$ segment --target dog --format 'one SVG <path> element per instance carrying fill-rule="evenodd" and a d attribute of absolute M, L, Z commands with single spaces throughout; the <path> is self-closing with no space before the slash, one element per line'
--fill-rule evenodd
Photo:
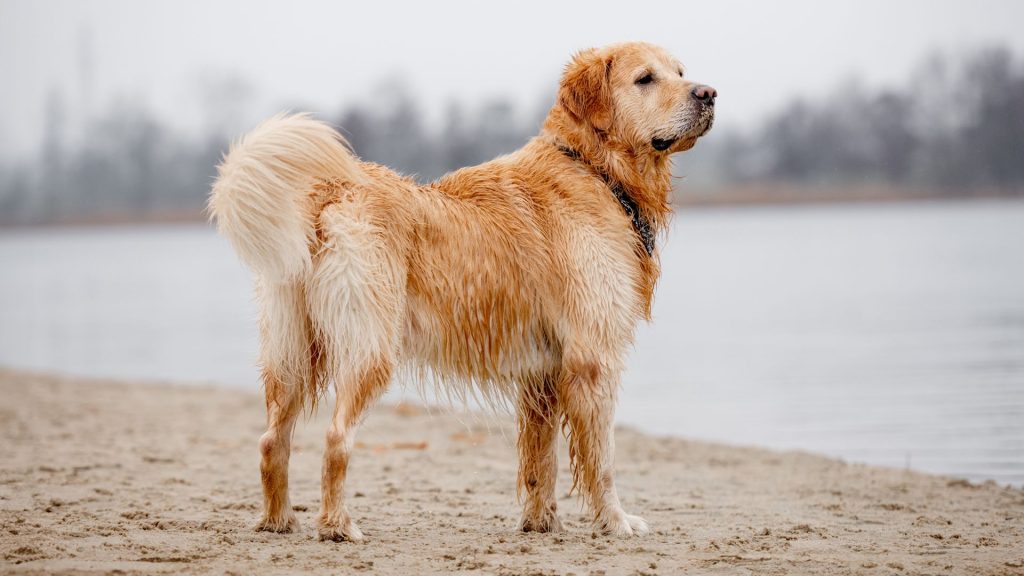
<path fill-rule="evenodd" d="M 600 532 L 623 536 L 647 534 L 647 522 L 623 511 L 613 479 L 613 416 L 625 357 L 639 319 L 650 320 L 651 303 L 660 268 L 657 242 L 670 217 L 671 155 L 689 149 L 712 127 L 716 90 L 686 79 L 683 66 L 664 49 L 645 43 L 626 43 L 578 52 L 564 70 L 555 101 L 538 135 L 518 151 L 422 185 L 383 166 L 358 160 L 336 130 L 305 115 L 276 115 L 234 144 L 219 167 L 207 208 L 220 230 L 254 274 L 260 315 L 260 353 L 268 426 L 260 440 L 263 511 L 257 530 L 288 533 L 298 527 L 287 492 L 291 435 L 299 412 L 314 408 L 330 384 L 337 397 L 324 451 L 318 531 L 320 540 L 357 541 L 364 539 L 342 497 L 358 422 L 400 369 L 413 378 L 516 407 L 519 466 L 516 492 L 524 505 L 519 530 L 562 531 L 556 509 L 557 437 L 563 429 L 569 449 L 574 490 L 581 494 Z"/>

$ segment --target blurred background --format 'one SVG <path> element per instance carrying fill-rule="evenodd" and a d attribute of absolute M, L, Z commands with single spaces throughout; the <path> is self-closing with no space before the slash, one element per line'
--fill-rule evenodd
<path fill-rule="evenodd" d="M 684 62 L 690 77 L 719 89 L 716 126 L 691 152 L 676 157 L 675 221 L 666 243 L 653 323 L 641 327 L 624 381 L 618 420 L 653 433 L 818 452 L 857 461 L 1015 484 L 1024 484 L 1024 33 L 1024 5 L 1010 1 L 680 2 L 641 6 L 624 2 L 402 3 L 399 2 L 0 1 L 0 365 L 81 375 L 257 387 L 255 317 L 249 274 L 204 219 L 203 206 L 218 161 L 229 141 L 280 109 L 309 111 L 339 127 L 361 156 L 427 180 L 515 149 L 536 133 L 553 100 L 560 71 L 573 51 L 617 41 L 642 40 L 664 45 Z"/>

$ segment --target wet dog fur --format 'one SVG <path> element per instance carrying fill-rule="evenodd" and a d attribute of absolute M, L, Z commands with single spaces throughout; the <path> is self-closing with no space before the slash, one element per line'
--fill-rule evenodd
<path fill-rule="evenodd" d="M 317 526 L 321 539 L 358 541 L 364 537 L 343 503 L 346 472 L 359 420 L 400 370 L 409 379 L 433 382 L 458 396 L 477 395 L 487 401 L 514 405 L 518 424 L 518 491 L 524 504 L 520 530 L 561 531 L 555 500 L 557 436 L 565 430 L 575 487 L 588 505 L 598 531 L 624 536 L 648 532 L 646 521 L 622 510 L 613 479 L 613 417 L 624 360 L 638 320 L 648 319 L 659 270 L 657 248 L 649 254 L 609 185 L 621 185 L 655 234 L 665 231 L 670 214 L 670 155 L 688 149 L 712 126 L 714 97 L 686 78 L 681 64 L 661 48 L 640 42 L 581 51 L 566 66 L 554 104 L 539 134 L 516 152 L 421 185 L 383 166 L 358 160 L 335 130 L 304 115 L 278 115 L 233 144 L 220 167 L 208 206 L 220 229 L 255 274 L 260 320 L 262 378 L 266 395 L 267 429 L 259 441 L 264 506 L 258 529 L 287 533 L 298 526 L 288 496 L 288 464 L 293 427 L 304 407 L 313 409 L 329 385 L 337 395 L 323 459 L 322 500 Z"/>

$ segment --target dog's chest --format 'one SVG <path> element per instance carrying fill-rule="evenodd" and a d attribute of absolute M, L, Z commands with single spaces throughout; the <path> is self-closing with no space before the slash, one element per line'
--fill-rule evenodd
<path fill-rule="evenodd" d="M 607 214 L 593 212 L 568 203 L 538 218 L 508 217 L 512 210 L 491 210 L 474 213 L 472 218 L 427 218 L 410 253 L 403 355 L 413 363 L 428 366 L 436 373 L 477 379 L 512 378 L 549 371 L 563 361 L 564 354 L 583 355 L 612 365 L 619 361 L 632 340 L 637 320 L 645 316 L 644 271 L 635 249 L 635 232 L 617 205 L 609 205 Z"/>
<path fill-rule="evenodd" d="M 560 287 L 559 296 L 562 303 L 559 307 L 558 333 L 567 348 L 566 353 L 601 357 L 607 359 L 620 358 L 632 339 L 638 320 L 644 316 L 644 304 L 641 297 L 642 269 L 627 237 L 608 236 L 603 230 L 581 225 L 568 230 L 564 261 L 567 271 L 564 284 Z"/>

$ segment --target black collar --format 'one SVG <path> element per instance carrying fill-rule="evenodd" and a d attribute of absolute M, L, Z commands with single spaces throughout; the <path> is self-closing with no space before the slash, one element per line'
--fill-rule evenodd
<path fill-rule="evenodd" d="M 640 239 L 648 256 L 652 256 L 655 245 L 655 237 L 650 221 L 642 215 L 637 204 L 631 197 L 622 184 L 614 180 L 608 175 L 585 160 L 579 152 L 567 146 L 558 145 L 558 150 L 573 160 L 585 164 L 599 175 L 618 201 L 625 212 L 631 219 L 634 230 Z"/>

